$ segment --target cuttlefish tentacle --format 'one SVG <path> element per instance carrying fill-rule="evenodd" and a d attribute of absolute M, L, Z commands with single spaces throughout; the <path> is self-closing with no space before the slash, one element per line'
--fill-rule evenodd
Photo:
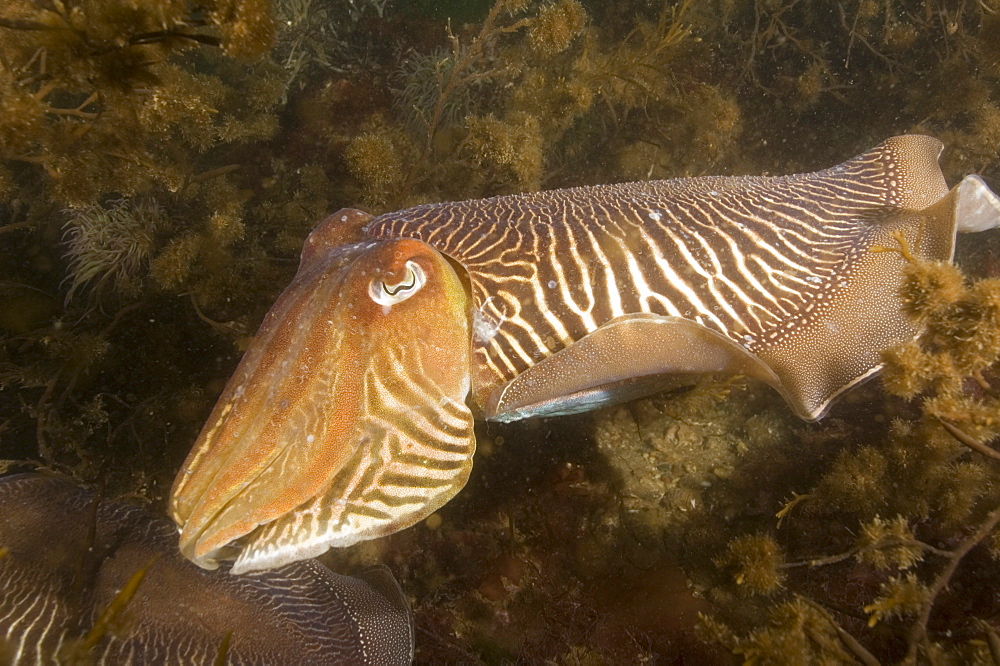
<path fill-rule="evenodd" d="M 802 419 L 820 419 L 836 396 L 879 371 L 881 349 L 916 336 L 898 293 L 905 261 L 952 259 L 956 231 L 979 231 L 1000 226 L 1000 200 L 974 175 L 948 191 L 937 161 L 943 144 L 929 137 L 903 135 L 828 170 L 782 177 L 711 177 L 590 187 L 423 206 L 375 217 L 348 210 L 334 215 L 309 236 L 295 281 L 278 300 L 223 395 L 176 482 L 171 505 L 185 555 L 206 568 L 238 551 L 235 572 L 271 567 L 407 527 L 446 502 L 466 482 L 474 446 L 471 417 L 506 420 L 579 411 L 652 392 L 704 373 L 745 374 L 774 386 Z"/>
<path fill-rule="evenodd" d="M 332 232 L 320 227 L 312 235 L 297 276 L 266 317 L 256 339 L 220 399 L 174 485 L 170 510 L 181 529 L 181 549 L 187 557 L 207 569 L 231 554 L 226 546 L 237 541 L 242 555 L 234 571 L 267 568 L 320 553 L 332 544 L 344 545 L 394 532 L 424 517 L 453 496 L 466 483 L 474 450 L 473 417 L 465 401 L 471 387 L 467 297 L 462 283 L 446 259 L 423 242 L 405 240 L 324 248 L 319 241 Z"/>

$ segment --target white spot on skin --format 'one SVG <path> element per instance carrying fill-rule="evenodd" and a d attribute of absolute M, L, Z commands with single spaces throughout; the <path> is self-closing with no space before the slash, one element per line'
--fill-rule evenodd
<path fill-rule="evenodd" d="M 497 319 L 492 315 L 486 313 L 486 307 L 493 298 L 491 297 L 486 299 L 481 307 L 477 308 L 473 311 L 472 322 L 473 338 L 477 341 L 484 344 L 493 339 L 497 334 L 504 320 L 503 318 Z"/>
<path fill-rule="evenodd" d="M 653 211 L 649 213 L 650 220 L 651 219 L 658 222 L 662 219 L 661 213 L 657 211 Z"/>
<path fill-rule="evenodd" d="M 347 222 L 348 221 L 348 217 L 347 215 L 343 215 L 341 218 L 342 223 L 343 222 Z"/>
<path fill-rule="evenodd" d="M 548 288 L 552 289 L 556 289 L 557 284 L 554 280 L 550 280 L 547 284 Z"/>
<path fill-rule="evenodd" d="M 315 441 L 315 435 L 313 434 L 309 434 L 306 438 L 307 443 L 311 443 Z"/>
<path fill-rule="evenodd" d="M 810 277 L 806 277 L 806 281 L 807 281 L 814 284 L 819 284 L 823 281 L 820 277 L 816 276 L 808 276 Z"/>

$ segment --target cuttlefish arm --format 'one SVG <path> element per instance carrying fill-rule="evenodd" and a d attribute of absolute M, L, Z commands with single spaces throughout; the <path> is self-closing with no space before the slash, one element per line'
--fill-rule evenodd
<path fill-rule="evenodd" d="M 305 247 L 298 274 L 267 315 L 255 339 L 223 393 L 174 484 L 169 511 L 181 530 L 180 548 L 188 558 L 206 569 L 239 552 L 233 572 L 264 569 L 317 555 L 332 546 L 341 546 L 395 532 L 420 520 L 450 499 L 466 483 L 474 450 L 473 417 L 465 402 L 470 389 L 470 339 L 466 290 L 445 257 L 419 241 L 362 242 L 336 248 L 341 222 L 336 216 L 314 231 Z"/>

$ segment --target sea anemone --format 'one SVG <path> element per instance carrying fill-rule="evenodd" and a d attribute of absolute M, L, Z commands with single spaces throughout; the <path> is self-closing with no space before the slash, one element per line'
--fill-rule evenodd
<path fill-rule="evenodd" d="M 135 296 L 139 290 L 138 276 L 153 249 L 155 229 L 165 219 L 162 209 L 150 198 L 125 198 L 109 202 L 105 205 L 95 205 L 65 210 L 68 218 L 64 228 L 65 256 L 68 262 L 67 279 L 71 284 L 66 296 L 67 303 L 81 287 L 95 282 L 94 293 L 98 293 L 109 283 L 113 284 L 116 291 L 124 296 Z"/>

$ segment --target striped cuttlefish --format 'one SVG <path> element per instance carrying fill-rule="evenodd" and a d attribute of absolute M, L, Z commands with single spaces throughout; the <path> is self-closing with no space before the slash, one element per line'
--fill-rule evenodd
<path fill-rule="evenodd" d="M 346 208 L 321 223 L 307 238 L 296 277 L 271 308 L 174 482 L 170 504 L 184 555 L 206 569 L 233 558 L 232 573 L 271 568 L 407 528 L 442 506 L 467 483 L 475 446 L 473 419 L 502 421 L 574 413 L 693 382 L 706 373 L 747 375 L 771 385 L 800 418 L 816 421 L 839 395 L 881 370 L 881 350 L 919 334 L 898 293 L 906 260 L 952 260 L 956 233 L 1000 227 L 1000 199 L 975 175 L 948 189 L 937 161 L 943 145 L 933 137 L 897 136 L 844 163 L 822 171 L 779 177 L 704 177 L 587 187 L 420 206 L 375 217 Z"/>

